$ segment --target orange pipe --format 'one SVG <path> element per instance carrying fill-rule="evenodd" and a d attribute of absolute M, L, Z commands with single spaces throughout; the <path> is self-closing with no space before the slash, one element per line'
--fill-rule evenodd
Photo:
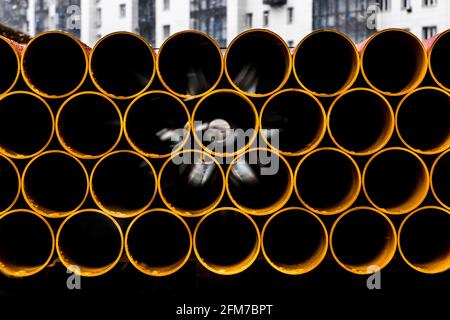
<path fill-rule="evenodd" d="M 370 203 L 376 208 L 384 213 L 393 214 L 404 214 L 413 210 L 419 206 L 424 200 L 428 192 L 429 186 L 429 175 L 427 167 L 423 160 L 418 155 L 407 149 L 394 147 L 384 149 L 372 156 L 366 164 L 363 171 L 363 189 L 366 196 Z"/>
<path fill-rule="evenodd" d="M 6 156 L 0 155 L 0 189 L 2 195 L 0 199 L 0 215 L 5 212 L 6 212 L 12 208 L 18 200 L 20 193 L 21 182 L 19 170 L 14 162 Z"/>
<path fill-rule="evenodd" d="M 387 99 L 377 92 L 371 89 L 365 88 L 353 88 L 339 95 L 332 103 L 328 110 L 327 121 L 327 126 L 330 137 L 337 147 L 352 155 L 361 156 L 366 156 L 374 153 L 382 149 L 389 142 L 394 130 L 394 113 L 390 104 Z"/>
<path fill-rule="evenodd" d="M 256 259 L 259 253 L 261 240 L 259 230 L 255 222 L 249 215 L 234 208 L 225 207 L 216 209 L 202 218 L 198 223 L 194 232 L 194 251 L 197 258 L 202 265 L 211 272 L 222 275 L 234 275 L 242 272 L 251 266 Z"/>
<path fill-rule="evenodd" d="M 165 161 L 160 170 L 158 178 L 158 190 L 161 198 L 165 205 L 172 211 L 184 217 L 196 217 L 204 215 L 211 211 L 220 203 L 225 191 L 225 176 L 220 164 L 215 158 L 203 152 L 196 150 L 186 150 L 173 154 L 170 158 Z"/>
<path fill-rule="evenodd" d="M 0 128 L 0 153 L 15 159 L 26 159 L 37 155 L 44 151 L 50 143 L 54 133 L 54 118 L 53 113 L 47 102 L 42 98 L 34 93 L 26 91 L 13 91 L 0 97 L 0 117 L 2 121 Z"/>
<path fill-rule="evenodd" d="M 158 90 L 143 93 L 134 99 L 127 108 L 124 118 L 124 130 L 127 141 L 134 150 L 147 157 L 154 158 L 166 158 L 183 148 L 189 138 L 190 126 L 190 116 L 189 111 L 181 99 L 170 93 Z"/>
<path fill-rule="evenodd" d="M 107 154 L 98 161 L 92 170 L 90 178 L 90 191 L 93 199 L 97 206 L 107 213 L 118 218 L 127 218 L 135 216 L 144 211 L 151 205 L 156 196 L 157 189 L 156 174 L 154 167 L 146 158 L 136 152 L 128 150 L 119 150 Z"/>
<path fill-rule="evenodd" d="M 190 256 L 192 248 L 192 236 L 189 228 L 187 224 L 182 218 L 168 210 L 164 209 L 152 209 L 141 214 L 132 221 L 127 230 L 125 238 L 125 245 L 126 253 L 130 261 L 136 269 L 145 274 L 158 277 L 170 275 L 181 269 L 188 260 Z"/>
<path fill-rule="evenodd" d="M 326 29 L 315 31 L 304 37 L 294 50 L 293 57 L 293 70 L 295 78 L 302 88 L 318 96 L 327 97 L 335 96 L 345 91 L 352 86 L 358 75 L 360 67 L 360 60 L 358 51 L 353 41 L 344 34 L 334 30 Z"/>
<path fill-rule="evenodd" d="M 89 73 L 92 80 L 97 89 L 104 94 L 112 98 L 123 100 L 133 98 L 147 90 L 153 81 L 156 73 L 155 68 L 155 54 L 153 49 L 149 43 L 142 37 L 134 33 L 121 31 L 111 33 L 100 39 L 93 48 L 89 63 Z"/>
<path fill-rule="evenodd" d="M 432 78 L 441 88 L 445 90 L 450 91 L 450 68 L 448 62 L 448 58 L 450 55 L 450 29 L 449 29 L 436 35 L 430 39 L 426 40 L 424 44 L 427 49 L 428 53 L 428 69 Z"/>
<path fill-rule="evenodd" d="M 358 196 L 361 188 L 361 175 L 358 166 L 353 158 L 339 149 L 331 148 L 320 148 L 314 150 L 301 159 L 295 170 L 294 185 L 296 194 L 298 198 L 305 207 L 317 214 L 330 215 L 341 213 L 347 209 L 354 203 Z"/>
<path fill-rule="evenodd" d="M 52 229 L 47 221 L 42 217 L 31 210 L 17 209 L 0 215 L 0 272 L 11 277 L 25 277 L 33 275 L 44 269 L 49 263 L 53 255 L 55 244 L 55 239 Z"/>
<path fill-rule="evenodd" d="M 404 261 L 412 268 L 417 271 L 428 274 L 434 274 L 444 272 L 450 269 L 450 212 L 439 207 L 433 206 L 426 206 L 418 209 L 408 215 L 403 221 L 399 230 L 399 240 L 398 245 L 400 253 Z"/>
<path fill-rule="evenodd" d="M 88 57 L 90 49 L 73 36 L 66 32 L 58 31 L 49 31 L 40 34 L 30 40 L 24 48 L 21 59 L 21 70 L 24 81 L 32 91 L 46 98 L 53 99 L 67 97 L 75 92 L 83 85 L 88 73 Z"/>
<path fill-rule="evenodd" d="M 35 157 L 29 161 L 24 170 L 22 175 L 21 186 L 22 193 L 26 202 L 33 210 L 46 217 L 51 218 L 59 218 L 67 216 L 79 209 L 83 204 L 87 198 L 89 189 L 88 180 L 88 174 L 83 164 L 75 157 L 65 152 L 54 150 L 45 152 Z"/>
<path fill-rule="evenodd" d="M 0 79 L 0 95 L 7 93 L 14 87 L 18 80 L 20 75 L 20 53 L 22 49 L 20 44 L 18 44 L 11 40 L 6 38 L 7 37 L 0 36 L 0 54 L 2 58 L 1 66 L 2 72 Z"/>
<path fill-rule="evenodd" d="M 330 248 L 333 256 L 339 265 L 348 271 L 357 274 L 369 274 L 381 270 L 388 265 L 394 256 L 397 245 L 397 237 L 395 228 L 393 224 L 387 216 L 379 211 L 369 207 L 356 207 L 347 211 L 336 219 L 333 225 L 330 234 Z"/>
<path fill-rule="evenodd" d="M 435 198 L 441 206 L 450 211 L 450 186 L 448 182 L 450 179 L 450 150 L 447 150 L 438 156 L 435 160 L 432 166 L 430 176 L 430 184 L 431 190 Z"/>
<path fill-rule="evenodd" d="M 272 267 L 279 272 L 291 275 L 297 275 L 304 274 L 316 268 L 322 261 L 327 253 L 328 245 L 328 233 L 324 224 L 316 215 L 311 212 L 301 208 L 290 207 L 282 209 L 270 217 L 265 224 L 262 233 L 262 251 L 265 258 Z"/>
<path fill-rule="evenodd" d="M 228 80 L 234 89 L 251 97 L 266 97 L 281 89 L 289 79 L 292 67 L 292 59 L 289 47 L 282 38 L 275 33 L 266 29 L 251 29 L 241 33 L 234 38 L 227 48 L 224 59 L 225 63 L 225 74 Z"/>
<path fill-rule="evenodd" d="M 392 96 L 399 96 L 405 94 L 419 86 L 426 74 L 427 70 L 427 56 L 425 48 L 420 40 L 414 35 L 408 31 L 401 29 L 385 29 L 374 34 L 359 45 L 361 57 L 361 72 L 364 79 L 371 88 L 385 95 Z"/>
<path fill-rule="evenodd" d="M 101 211 L 93 209 L 85 209 L 74 213 L 69 216 L 63 221 L 58 230 L 56 237 L 56 247 L 59 259 L 67 269 L 76 274 L 87 277 L 92 277 L 99 276 L 106 273 L 115 267 L 122 256 L 124 239 L 122 231 L 118 223 L 111 217 Z"/>
<path fill-rule="evenodd" d="M 85 91 L 70 96 L 61 106 L 58 111 L 56 118 L 56 134 L 59 142 L 66 151 L 75 156 L 84 159 L 96 159 L 112 151 L 118 144 L 122 135 L 123 128 L 121 112 L 115 102 L 108 97 L 100 93 L 91 91 Z"/>
<path fill-rule="evenodd" d="M 282 208 L 288 201 L 292 193 L 294 180 L 292 170 L 286 159 L 281 155 L 267 149 L 261 148 L 255 148 L 249 150 L 235 158 L 229 165 L 226 175 L 226 186 L 228 195 L 233 204 L 242 211 L 246 212 L 253 215 L 267 215 L 275 212 Z"/>
<path fill-rule="evenodd" d="M 282 154 L 286 156 L 297 156 L 305 154 L 317 147 L 324 137 L 326 129 L 326 117 L 324 109 L 320 101 L 313 95 L 307 91 L 296 89 L 284 89 L 274 94 L 268 98 L 261 109 L 259 121 L 261 135 L 267 145 L 272 148 L 277 150 Z M 278 145 L 273 144 L 274 140 Z"/>
<path fill-rule="evenodd" d="M 158 76 L 161 82 L 167 90 L 173 94 L 186 99 L 191 99 L 200 97 L 212 91 L 219 83 L 222 77 L 224 66 L 220 47 L 214 39 L 207 34 L 194 30 L 188 30 L 177 32 L 166 39 L 159 49 L 156 63 Z"/>

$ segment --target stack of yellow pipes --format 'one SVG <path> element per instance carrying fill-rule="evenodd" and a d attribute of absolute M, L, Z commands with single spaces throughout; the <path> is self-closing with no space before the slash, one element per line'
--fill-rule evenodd
<path fill-rule="evenodd" d="M 92 49 L 67 33 L 56 31 L 41 33 L 23 46 L 1 36 L 0 41 L 0 272 L 11 277 L 31 276 L 58 263 L 81 276 L 100 276 L 125 263 L 150 276 L 167 276 L 180 270 L 188 261 L 197 262 L 210 271 L 222 275 L 234 275 L 248 269 L 259 258 L 281 273 L 300 276 L 332 260 L 351 273 L 366 275 L 385 268 L 393 259 L 402 259 L 405 266 L 430 275 L 447 271 L 450 265 L 450 29 L 423 43 L 410 32 L 399 29 L 381 30 L 357 46 L 345 35 L 334 30 L 319 30 L 308 35 L 293 49 L 276 34 L 266 29 L 251 29 L 240 34 L 223 50 L 210 36 L 190 29 L 170 36 L 157 51 L 139 35 L 120 31 L 101 38 Z"/>

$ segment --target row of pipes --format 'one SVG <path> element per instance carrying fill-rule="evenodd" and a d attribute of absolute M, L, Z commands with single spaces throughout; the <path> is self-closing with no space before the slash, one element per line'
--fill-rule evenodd
<path fill-rule="evenodd" d="M 422 273 L 439 273 L 450 269 L 450 63 L 450 29 L 422 44 L 412 33 L 398 29 L 381 30 L 357 47 L 343 34 L 330 30 L 315 31 L 304 38 L 292 52 L 281 38 L 268 30 L 254 29 L 239 34 L 224 52 L 210 36 L 190 29 L 168 37 L 157 53 L 142 37 L 121 31 L 104 36 L 92 50 L 67 33 L 52 31 L 35 36 L 25 46 L 0 37 L 2 74 L 0 78 L 0 191 L 0 271 L 9 276 L 22 277 L 36 274 L 51 263 L 56 254 L 62 265 L 83 276 L 98 276 L 112 270 L 120 260 L 128 261 L 140 271 L 151 276 L 166 276 L 179 270 L 194 255 L 205 268 L 222 276 L 239 273 L 250 267 L 261 254 L 274 269 L 287 274 L 299 275 L 317 268 L 330 252 L 337 264 L 355 274 L 369 274 L 388 265 L 398 251 L 407 265 Z M 224 136 L 213 144 L 204 142 L 211 129 Z M 263 174 L 274 162 L 278 168 L 270 174 Z M 236 136 L 229 137 L 228 129 L 237 130 Z M 259 138 L 264 146 L 254 147 Z"/>

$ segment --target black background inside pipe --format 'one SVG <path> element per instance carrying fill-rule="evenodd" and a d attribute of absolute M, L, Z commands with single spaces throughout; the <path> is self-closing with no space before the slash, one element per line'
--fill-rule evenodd
<path fill-rule="evenodd" d="M 262 209 L 267 208 L 273 205 L 283 197 L 287 191 L 290 181 L 290 175 L 285 163 L 273 153 L 268 153 L 265 159 L 266 152 L 261 154 L 265 158 L 260 158 L 258 153 L 257 163 L 254 163 L 257 156 L 253 151 L 252 153 L 254 156 L 249 159 L 248 154 L 243 155 L 247 158 L 245 162 L 241 160 L 234 163 L 229 175 L 228 183 L 230 192 L 234 199 L 243 207 L 254 209 Z M 275 166 L 278 161 L 279 169 L 271 174 L 262 174 L 263 167 L 269 170 Z M 246 176 L 247 170 L 250 170 L 251 176 Z M 270 160 L 270 163 L 266 163 Z"/>
<path fill-rule="evenodd" d="M 337 143 L 347 150 L 358 152 L 362 152 L 375 147 L 382 137 L 386 135 L 390 125 L 389 121 L 393 121 L 389 113 L 389 109 L 384 100 L 374 93 L 366 91 L 354 91 L 348 93 L 340 98 L 333 107 L 330 117 L 330 126 L 331 132 Z"/>
<path fill-rule="evenodd" d="M 325 242 L 325 236 L 324 231 L 318 220 L 311 215 L 299 210 L 290 210 L 279 214 L 270 221 L 265 230 L 263 241 L 265 251 L 270 260 L 277 264 L 282 264 L 293 265 L 303 263 L 322 250 Z"/>
<path fill-rule="evenodd" d="M 429 150 L 435 148 L 444 143 L 450 138 L 450 97 L 445 93 L 435 90 L 430 90 L 426 89 L 415 92 L 406 99 L 398 112 L 398 117 L 397 122 L 399 131 L 403 138 L 411 147 L 423 150 Z"/>
<path fill-rule="evenodd" d="M 319 137 L 324 126 L 324 116 L 317 102 L 312 98 L 304 93 L 296 92 L 284 92 L 272 98 L 264 110 L 261 123 L 263 130 L 275 129 L 279 130 L 279 149 L 286 152 L 297 152 L 309 147 Z M 270 131 L 266 135 L 271 143 Z"/>
<path fill-rule="evenodd" d="M 43 102 L 34 96 L 26 94 L 15 94 L 4 97 L 0 101 L 0 117 L 2 120 L 2 124 L 0 127 L 0 145 L 8 152 L 12 154 L 27 155 L 31 155 L 37 152 L 43 148 L 49 140 L 52 134 L 52 117 L 50 112 Z"/>
<path fill-rule="evenodd" d="M 371 262 L 379 256 L 387 246 L 387 241 L 392 240 L 391 230 L 389 224 L 384 217 L 372 211 L 362 209 L 346 214 L 337 224 L 334 230 L 332 241 L 335 254 L 342 263 L 352 265 L 363 265 Z"/>
<path fill-rule="evenodd" d="M 251 222 L 243 215 L 234 211 L 222 210 L 211 215 L 206 218 L 199 227 L 196 238 L 196 245 L 199 255 L 209 264 L 214 264 L 224 266 L 232 265 L 243 261 L 251 254 L 255 246 L 257 240 L 257 236 L 255 228 Z"/>
<path fill-rule="evenodd" d="M 115 34 L 101 41 L 92 53 L 91 62 L 91 69 L 93 76 L 100 87 L 108 93 L 117 96 L 131 96 L 143 90 L 147 85 L 151 79 L 155 68 L 154 59 L 149 48 L 145 42 L 134 36 L 126 34 Z"/>
<path fill-rule="evenodd" d="M 446 87 L 446 88 L 450 88 L 450 65 L 448 62 L 448 58 L 450 55 L 450 32 L 448 32 L 441 36 L 438 42 L 436 42 L 433 48 L 430 61 L 432 70 L 434 75 L 440 83 Z"/>
<path fill-rule="evenodd" d="M 85 196 L 87 187 L 87 181 L 85 173 L 80 164 L 73 158 L 65 154 L 59 153 L 50 153 L 41 156 L 33 161 L 28 168 L 24 181 L 25 191 L 29 199 L 38 207 L 51 213 L 67 212 L 76 209 L 82 202 Z"/>
<path fill-rule="evenodd" d="M 14 51 L 5 40 L 0 39 L 0 46 L 1 72 L 2 74 L 0 78 L 0 93 L 2 93 L 9 89 L 12 84 L 13 84 L 15 79 L 17 75 L 18 69 L 19 68 L 16 55 Z"/>
<path fill-rule="evenodd" d="M 426 209 L 412 215 L 403 226 L 401 234 L 401 245 L 402 251 L 407 259 L 414 264 L 418 264 L 434 262 L 439 258 L 444 258 L 450 254 L 450 214 L 436 209 Z"/>
<path fill-rule="evenodd" d="M 86 59 L 83 50 L 77 42 L 68 36 L 61 34 L 54 34 L 50 33 L 42 36 L 34 40 L 28 47 L 24 59 L 24 71 L 33 86 L 45 93 L 51 95 L 60 95 L 65 94 L 73 90 L 79 85 L 82 80 L 86 70 Z"/>
<path fill-rule="evenodd" d="M 407 88 L 418 74 L 418 71 L 421 67 L 421 60 L 422 50 L 418 41 L 411 36 L 403 32 L 397 31 L 389 31 L 380 34 L 368 43 L 364 53 L 363 64 L 364 72 L 371 83 L 378 89 L 386 92 L 397 93 Z"/>
<path fill-rule="evenodd" d="M 67 221 L 61 230 L 59 238 L 59 246 L 64 256 L 71 263 L 78 266 L 95 268 L 107 266 L 115 261 L 118 256 L 122 244 L 119 233 L 115 224 L 105 216 L 95 212 L 84 212 L 78 214 Z"/>
<path fill-rule="evenodd" d="M 150 267 L 166 267 L 183 260 L 189 251 L 190 241 L 189 235 L 186 228 L 180 220 L 174 216 L 165 212 L 161 212 L 155 211 L 140 217 L 134 224 L 128 235 L 128 248 L 131 256 L 141 264 L 144 264 Z"/>
<path fill-rule="evenodd" d="M 99 155 L 108 151 L 116 142 L 120 133 L 121 126 L 119 113 L 109 100 L 97 95 L 89 94 L 78 96 L 68 102 L 62 110 L 59 117 L 59 132 L 65 144 L 77 152 L 88 155 Z"/>
<path fill-rule="evenodd" d="M 219 51 L 212 41 L 202 35 L 193 33 L 186 33 L 177 36 L 164 44 L 164 48 L 160 51 L 159 62 L 159 71 L 163 80 L 170 89 L 179 94 L 190 95 L 197 95 L 205 92 L 211 88 L 219 79 L 221 71 L 221 62 L 222 58 Z"/>
<path fill-rule="evenodd" d="M 0 156 L 0 196 L 1 194 L 0 201 L 0 212 L 6 210 L 12 203 L 16 197 L 18 193 L 19 184 L 18 179 L 18 174 L 12 164 L 4 158 Z"/>
<path fill-rule="evenodd" d="M 228 50 L 227 59 L 227 70 L 231 79 L 241 90 L 252 93 L 263 94 L 271 92 L 277 88 L 283 81 L 285 76 L 289 71 L 289 54 L 288 50 L 278 38 L 270 34 L 263 32 L 253 32 L 239 37 Z"/>
<path fill-rule="evenodd" d="M 187 161 L 188 163 L 176 164 L 171 161 L 165 167 L 161 177 L 161 187 L 164 198 L 172 205 L 179 209 L 194 211 L 204 209 L 213 204 L 220 197 L 223 187 L 223 180 L 222 175 L 218 166 L 207 157 L 205 162 L 196 165 L 194 159 Z M 205 181 L 201 183 L 202 178 L 206 177 Z"/>
<path fill-rule="evenodd" d="M 0 261 L 8 266 L 27 267 L 37 267 L 45 263 L 49 257 L 52 249 L 52 239 L 50 231 L 48 227 L 41 219 L 34 215 L 26 212 L 18 212 L 6 216 L 0 220 Z"/>
<path fill-rule="evenodd" d="M 156 182 L 154 174 L 147 162 L 137 155 L 129 153 L 119 153 L 108 156 L 100 162 L 95 171 L 92 180 L 92 187 L 96 197 L 104 207 L 110 210 L 117 211 L 133 211 L 142 209 L 149 203 L 153 196 Z"/>
<path fill-rule="evenodd" d="M 425 179 L 422 166 L 418 159 L 408 152 L 399 150 L 391 150 L 383 153 L 376 157 L 370 164 L 366 171 L 365 180 L 365 185 L 368 195 L 377 206 L 389 209 L 394 208 L 406 202 L 416 193 L 418 185 Z"/>
<path fill-rule="evenodd" d="M 325 209 L 331 209 L 340 204 L 349 197 L 349 193 L 352 192 L 355 184 L 355 178 L 357 174 L 356 169 L 350 159 L 341 153 L 336 151 L 328 150 L 324 150 L 312 154 L 305 159 L 298 170 L 296 182 L 299 194 L 304 201 L 311 207 L 318 210 Z"/>
<path fill-rule="evenodd" d="M 432 178 L 433 182 L 433 188 L 437 196 L 445 205 L 450 206 L 450 182 L 449 184 L 450 178 L 450 153 L 447 153 L 441 157 L 436 165 L 435 165 Z"/>
<path fill-rule="evenodd" d="M 358 57 L 354 48 L 350 42 L 342 36 L 338 34 L 330 32 L 322 32 L 310 36 L 304 40 L 297 51 L 294 63 L 297 75 L 299 79 L 306 88 L 314 92 L 320 93 L 331 94 L 340 91 L 350 81 L 357 69 L 356 66 Z"/>
<path fill-rule="evenodd" d="M 126 126 L 128 135 L 131 141 L 141 150 L 147 153 L 159 154 L 161 155 L 171 153 L 174 149 L 183 139 L 181 129 L 185 128 L 188 121 L 188 117 L 185 110 L 178 100 L 168 95 L 159 93 L 146 95 L 137 100 L 129 110 L 127 115 Z M 158 135 L 165 135 L 166 131 L 174 131 L 174 136 L 175 140 L 170 139 L 166 140 L 162 140 Z"/>
<path fill-rule="evenodd" d="M 200 139 L 203 135 L 202 143 L 212 149 L 217 146 L 217 152 L 231 152 L 236 151 L 244 146 L 252 135 L 257 124 L 256 116 L 252 108 L 247 101 L 243 98 L 235 94 L 227 92 L 219 92 L 211 95 L 206 98 L 197 109 L 193 120 L 198 123 L 194 123 L 197 129 L 201 124 L 209 124 L 215 120 L 224 120 L 229 124 L 230 128 L 236 130 L 234 139 L 228 139 L 227 144 L 218 142 L 212 143 L 208 141 L 204 130 L 203 134 L 196 132 Z M 247 131 L 253 128 L 253 132 Z M 237 141 L 241 142 L 238 145 Z"/>

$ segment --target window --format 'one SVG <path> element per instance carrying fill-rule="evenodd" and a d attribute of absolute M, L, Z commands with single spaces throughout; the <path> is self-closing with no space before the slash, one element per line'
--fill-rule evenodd
<path fill-rule="evenodd" d="M 294 47 L 294 41 L 292 40 L 288 40 L 287 43 L 290 48 Z"/>
<path fill-rule="evenodd" d="M 412 10 L 411 4 L 411 0 L 401 0 L 401 9 L 403 10 L 407 10 L 409 12 L 413 11 Z"/>
<path fill-rule="evenodd" d="M 391 0 L 378 0 L 377 3 L 379 7 L 380 11 L 390 11 L 391 9 Z"/>
<path fill-rule="evenodd" d="M 245 16 L 245 26 L 248 28 L 252 28 L 253 24 L 253 14 L 251 13 L 247 13 Z"/>
<path fill-rule="evenodd" d="M 432 7 L 437 5 L 437 0 L 423 0 L 423 6 L 426 7 Z"/>
<path fill-rule="evenodd" d="M 430 38 L 434 36 L 437 32 L 437 27 L 435 26 L 426 26 L 422 28 L 422 38 L 425 40 Z"/>
<path fill-rule="evenodd" d="M 267 10 L 263 12 L 263 26 L 266 27 L 269 25 L 269 10 L 268 12 Z"/>
<path fill-rule="evenodd" d="M 120 4 L 119 9 L 119 17 L 122 18 L 126 17 L 126 4 Z"/>
<path fill-rule="evenodd" d="M 163 5 L 163 10 L 170 10 L 170 0 L 164 0 Z"/>
<path fill-rule="evenodd" d="M 287 23 L 289 24 L 293 23 L 294 17 L 294 8 L 292 7 L 288 7 L 287 10 Z"/>
<path fill-rule="evenodd" d="M 170 25 L 164 25 L 163 28 L 163 37 L 166 38 L 170 36 Z"/>
<path fill-rule="evenodd" d="M 96 11 L 95 24 L 97 28 L 101 27 L 102 23 L 102 12 L 101 8 L 97 8 Z"/>

